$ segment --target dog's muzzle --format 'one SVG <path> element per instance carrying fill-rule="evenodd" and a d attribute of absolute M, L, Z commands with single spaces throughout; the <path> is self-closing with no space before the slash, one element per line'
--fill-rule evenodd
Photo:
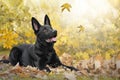
<path fill-rule="evenodd" d="M 53 36 L 51 38 L 47 39 L 46 38 L 46 42 L 51 43 L 52 42 L 56 42 L 57 41 L 56 37 L 57 35 L 57 31 L 55 30 L 53 30 Z"/>
<path fill-rule="evenodd" d="M 56 40 L 56 37 L 52 37 L 52 38 L 46 40 L 46 42 L 50 43 L 51 42 L 56 42 L 57 38 Z"/>

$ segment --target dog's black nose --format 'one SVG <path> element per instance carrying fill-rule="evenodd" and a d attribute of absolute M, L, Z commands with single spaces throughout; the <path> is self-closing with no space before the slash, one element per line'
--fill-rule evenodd
<path fill-rule="evenodd" d="M 57 30 L 53 30 L 54 37 L 58 36 L 57 35 Z"/>
<path fill-rule="evenodd" d="M 56 34 L 57 34 L 57 30 L 53 30 L 53 33 Z"/>

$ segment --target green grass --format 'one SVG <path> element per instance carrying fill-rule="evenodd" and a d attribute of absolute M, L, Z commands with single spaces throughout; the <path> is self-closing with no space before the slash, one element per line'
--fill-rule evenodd
<path fill-rule="evenodd" d="M 0 53 L 0 55 L 8 55 L 10 51 L 11 50 L 1 50 Z"/>
<path fill-rule="evenodd" d="M 97 78 L 93 77 L 88 76 L 90 77 L 84 76 L 77 76 L 77 80 L 120 80 L 119 78 L 114 77 L 102 76 L 98 76 Z"/>
<path fill-rule="evenodd" d="M 18 76 L 16 76 L 12 79 L 17 80 L 42 80 L 40 79 L 29 77 L 28 77 L 24 78 L 26 77 L 22 78 Z"/>
<path fill-rule="evenodd" d="M 47 79 L 36 78 L 30 77 L 21 77 L 17 75 L 15 75 L 11 77 L 4 78 L 0 78 L 0 80 L 68 80 L 66 79 L 65 78 L 62 74 L 58 75 L 55 75 L 47 76 Z M 119 78 L 105 77 L 101 77 L 103 76 L 98 77 L 97 79 L 93 77 L 81 76 L 77 76 L 76 80 L 120 80 Z"/>
<path fill-rule="evenodd" d="M 45 80 L 67 80 L 63 77 L 65 76 L 61 73 L 59 74 L 53 74 L 48 76 L 48 79 Z"/>
<path fill-rule="evenodd" d="M 16 75 L 12 77 L 2 78 L 0 78 L 0 80 L 1 80 L 43 80 L 39 78 L 39 79 L 38 78 L 26 77 L 23 78 Z"/>

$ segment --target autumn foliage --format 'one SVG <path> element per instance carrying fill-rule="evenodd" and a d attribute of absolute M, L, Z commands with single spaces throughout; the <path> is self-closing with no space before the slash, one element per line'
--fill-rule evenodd
<path fill-rule="evenodd" d="M 31 17 L 34 16 L 39 19 L 40 22 L 44 22 L 40 20 L 43 20 L 38 15 L 44 15 L 44 13 L 48 14 L 50 16 L 53 27 L 57 29 L 58 31 L 58 38 L 57 42 L 55 46 L 56 50 L 59 55 L 65 52 L 76 55 L 76 57 L 83 58 L 89 58 L 89 55 L 99 53 L 101 53 L 104 57 L 109 58 L 111 54 L 114 54 L 118 52 L 120 48 L 120 41 L 119 37 L 120 31 L 119 22 L 120 20 L 119 9 L 117 9 L 119 7 L 118 4 L 113 4 L 113 8 L 114 6 L 117 10 L 118 12 L 117 17 L 112 19 L 111 16 L 112 18 L 111 14 L 105 17 L 101 17 L 102 20 L 106 19 L 110 19 L 108 20 L 112 23 L 107 24 L 109 23 L 100 24 L 99 22 L 99 18 L 96 18 L 96 23 L 90 24 L 88 25 L 90 26 L 89 28 L 86 24 L 85 26 L 81 24 L 75 23 L 71 23 L 67 25 L 64 25 L 65 22 L 62 22 L 62 17 L 64 13 L 62 14 L 61 9 L 66 9 L 70 11 L 70 9 L 72 5 L 68 3 L 58 4 L 56 1 L 56 5 L 52 5 L 52 6 L 45 1 L 41 1 L 41 5 L 37 6 L 40 7 L 41 10 L 35 9 L 36 8 L 35 6 L 31 7 L 30 6 L 30 5 L 25 6 L 25 1 L 19 1 L 21 0 L 16 1 L 12 1 L 8 0 L 9 1 L 1 0 L 0 3 L 0 26 L 0 44 L 1 48 L 11 49 L 12 47 L 13 46 L 18 45 L 24 43 L 34 43 L 35 39 L 35 36 L 32 30 L 31 25 Z M 54 13 L 51 12 L 55 11 L 54 12 Z M 100 25 L 102 26 L 97 26 Z"/>
<path fill-rule="evenodd" d="M 119 55 L 120 51 L 120 1 L 118 0 L 99 0 L 101 1 L 105 1 L 109 3 L 109 12 L 108 10 L 104 10 L 106 5 L 104 5 L 104 9 L 100 7 L 101 8 L 95 8 L 95 7 L 94 1 L 85 6 L 90 8 L 89 12 L 84 12 L 88 10 L 85 8 L 84 10 L 84 5 L 82 5 L 84 1 L 85 0 L 81 0 L 81 7 L 77 7 L 77 9 L 74 8 L 74 2 L 72 3 L 67 2 L 63 1 L 60 2 L 56 0 L 41 0 L 37 3 L 38 0 L 33 1 L 31 0 L 0 0 L 0 50 L 6 49 L 10 50 L 13 46 L 18 45 L 25 43 L 29 43 L 34 44 L 36 38 L 33 32 L 31 24 L 31 17 L 33 16 L 37 18 L 42 25 L 43 23 L 43 18 L 45 14 L 48 14 L 51 20 L 51 23 L 54 29 L 55 28 L 58 32 L 57 41 L 55 44 L 55 49 L 58 55 L 61 56 L 61 59 L 65 64 L 70 65 L 74 65 L 80 69 L 84 75 L 91 75 L 95 74 L 103 72 L 99 72 L 105 69 L 106 69 L 105 64 L 101 66 L 103 68 L 95 69 L 94 68 L 94 60 L 92 62 L 91 58 L 95 60 L 99 59 L 100 63 L 104 63 L 103 58 L 105 61 L 108 60 L 112 62 L 107 62 L 107 65 L 109 65 L 110 69 L 114 71 L 115 63 L 111 61 L 114 56 L 117 56 L 116 62 L 120 57 Z M 36 69 L 31 71 L 31 67 L 23 68 L 17 66 L 9 71 L 11 73 L 16 73 L 21 76 L 23 77 L 32 75 L 29 72 L 33 72 L 33 74 L 35 74 L 39 75 L 39 73 L 43 74 L 44 75 L 49 75 L 45 73 L 37 71 Z M 84 68 L 84 67 L 80 65 L 84 63 L 79 60 L 86 60 L 91 62 L 86 62 L 87 68 L 88 70 L 89 68 L 91 74 L 88 74 Z M 4 74 L 0 73 L 0 77 L 2 75 L 9 75 L 6 73 Z M 111 73 L 110 71 L 106 71 L 107 75 Z M 27 68 L 28 70 L 29 71 L 26 75 L 23 71 L 27 72 Z M 66 72 L 64 76 L 69 76 Z M 120 70 L 116 69 L 119 74 Z M 36 75 L 32 76 L 36 78 Z M 94 5 L 90 5 L 90 4 L 94 4 Z M 81 8 L 80 13 L 79 11 Z"/>

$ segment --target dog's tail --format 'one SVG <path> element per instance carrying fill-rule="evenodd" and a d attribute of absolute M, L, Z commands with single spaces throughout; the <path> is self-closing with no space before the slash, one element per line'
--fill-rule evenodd
<path fill-rule="evenodd" d="M 9 62 L 9 60 L 0 60 L 0 62 L 8 64 Z"/>
<path fill-rule="evenodd" d="M 1 60 L 0 58 L 0 63 L 4 63 L 8 64 L 9 62 L 9 60 L 7 56 L 3 56 Z"/>

